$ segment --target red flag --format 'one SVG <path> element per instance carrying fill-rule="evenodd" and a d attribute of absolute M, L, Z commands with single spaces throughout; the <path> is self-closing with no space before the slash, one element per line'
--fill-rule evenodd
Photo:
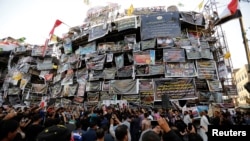
<path fill-rule="evenodd" d="M 219 18 L 216 22 L 215 20 L 215 25 L 219 25 L 227 22 L 233 19 L 238 18 L 242 16 L 239 6 L 239 1 L 237 0 L 231 0 L 231 1 L 224 10 L 219 16 Z"/>
<path fill-rule="evenodd" d="M 56 27 L 60 26 L 63 22 L 57 19 L 54 24 L 53 28 L 51 30 L 49 36 L 50 34 L 50 36 L 54 34 L 54 31 Z"/>
<path fill-rule="evenodd" d="M 43 51 L 43 56 L 45 56 L 48 44 L 52 37 L 54 33 L 55 28 L 61 25 L 63 22 L 57 19 L 54 24 L 54 25 L 49 34 L 49 38 L 46 39 Z"/>

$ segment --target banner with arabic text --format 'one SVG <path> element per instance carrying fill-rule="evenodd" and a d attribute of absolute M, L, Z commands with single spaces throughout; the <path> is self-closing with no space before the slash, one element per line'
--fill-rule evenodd
<path fill-rule="evenodd" d="M 170 100 L 173 99 L 177 100 L 183 99 L 181 100 L 188 99 L 193 99 L 197 98 L 195 91 L 194 81 L 191 77 L 190 79 L 154 79 L 155 87 L 155 101 L 160 101 L 163 94 L 167 94 Z"/>
<path fill-rule="evenodd" d="M 141 40 L 145 40 L 154 38 L 159 37 L 164 37 L 168 36 L 173 37 L 179 37 L 181 33 L 180 23 L 179 16 L 179 12 L 160 12 L 155 14 L 143 15 L 141 17 Z"/>
<path fill-rule="evenodd" d="M 205 60 L 207 61 L 200 60 L 196 60 L 196 64 L 198 76 L 198 78 L 205 79 L 218 79 L 218 76 L 217 69 L 215 61 L 211 60 Z"/>

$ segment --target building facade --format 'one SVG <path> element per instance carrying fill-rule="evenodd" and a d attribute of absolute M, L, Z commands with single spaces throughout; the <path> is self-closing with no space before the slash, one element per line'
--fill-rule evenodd
<path fill-rule="evenodd" d="M 238 70 L 235 71 L 235 78 L 238 94 L 238 102 L 239 106 L 246 106 L 248 105 L 246 101 L 246 99 L 250 97 L 250 95 L 246 89 L 245 90 L 244 86 L 248 81 L 249 83 L 250 78 L 249 80 L 248 69 L 248 65 L 244 65 L 243 67 L 238 69 Z"/>

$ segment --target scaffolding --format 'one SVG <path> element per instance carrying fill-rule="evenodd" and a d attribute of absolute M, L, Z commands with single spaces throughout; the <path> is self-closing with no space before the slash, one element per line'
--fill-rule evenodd
<path fill-rule="evenodd" d="M 230 98 L 230 96 L 228 94 L 228 86 L 234 86 L 236 85 L 236 81 L 234 80 L 233 73 L 233 64 L 230 55 L 230 53 L 225 32 L 224 32 L 222 27 L 220 26 L 222 25 L 213 26 L 213 24 L 216 20 L 218 17 L 218 11 L 217 4 L 215 0 L 209 0 L 205 3 L 203 11 L 204 16 L 205 15 L 207 15 L 208 23 L 207 24 L 207 34 L 210 34 L 213 39 L 209 42 L 213 45 L 211 46 L 214 54 L 214 59 L 217 63 L 218 66 L 220 62 L 224 62 L 227 68 L 228 74 L 220 78 L 224 95 L 225 96 L 229 96 L 228 98 Z"/>

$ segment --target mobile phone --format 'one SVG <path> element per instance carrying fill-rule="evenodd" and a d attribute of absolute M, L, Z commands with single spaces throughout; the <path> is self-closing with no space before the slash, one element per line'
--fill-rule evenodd
<path fill-rule="evenodd" d="M 151 122 L 151 126 L 155 126 L 159 125 L 157 120 L 152 120 Z"/>

